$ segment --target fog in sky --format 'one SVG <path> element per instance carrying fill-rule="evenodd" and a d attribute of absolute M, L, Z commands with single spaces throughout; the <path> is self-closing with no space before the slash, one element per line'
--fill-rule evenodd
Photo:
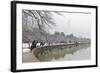
<path fill-rule="evenodd" d="M 53 17 L 55 24 L 56 22 L 56 26 L 55 26 L 51 29 L 49 31 L 50 33 L 54 33 L 56 31 L 60 32 L 64 32 L 66 35 L 69 34 L 73 34 L 78 37 L 86 37 L 90 38 L 91 36 L 91 23 L 92 25 L 91 20 L 91 14 L 76 13 L 71 13 L 63 12 L 59 12 L 63 15 L 53 14 L 52 18 Z"/>

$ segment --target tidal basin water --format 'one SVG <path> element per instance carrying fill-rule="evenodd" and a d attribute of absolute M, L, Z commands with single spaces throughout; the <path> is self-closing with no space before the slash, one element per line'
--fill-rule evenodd
<path fill-rule="evenodd" d="M 71 61 L 76 60 L 90 60 L 91 58 L 91 49 L 90 44 L 82 44 L 78 45 L 69 45 L 55 46 L 50 46 L 43 48 L 45 47 L 33 49 L 32 53 L 30 52 L 24 52 L 22 56 L 23 59 L 21 60 L 24 62 L 43 62 L 50 61 L 48 62 L 53 61 L 67 61 L 71 60 L 69 61 L 73 60 Z"/>

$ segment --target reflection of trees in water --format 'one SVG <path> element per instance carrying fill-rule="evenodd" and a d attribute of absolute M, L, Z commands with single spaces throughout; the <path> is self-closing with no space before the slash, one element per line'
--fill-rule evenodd
<path fill-rule="evenodd" d="M 54 59 L 56 59 L 56 60 L 60 58 L 62 58 L 67 54 L 72 54 L 73 55 L 76 51 L 84 49 L 86 49 L 91 45 L 89 44 L 82 44 L 80 45 L 66 45 L 60 46 L 62 45 L 58 46 L 49 46 L 40 48 L 34 49 L 34 54 L 38 60 L 43 61 L 50 61 Z"/>

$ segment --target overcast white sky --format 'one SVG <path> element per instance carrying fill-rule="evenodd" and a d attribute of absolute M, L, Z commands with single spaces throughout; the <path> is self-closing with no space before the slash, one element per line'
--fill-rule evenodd
<path fill-rule="evenodd" d="M 52 33 L 54 33 L 56 31 L 60 32 L 64 32 L 65 34 L 69 34 L 73 33 L 75 36 L 80 37 L 90 37 L 91 35 L 91 23 L 92 25 L 91 20 L 91 14 L 87 14 L 77 13 L 68 13 L 60 12 L 64 15 L 62 16 L 55 14 L 54 13 L 53 18 L 56 24 L 56 27 L 55 27 L 49 31 Z"/>

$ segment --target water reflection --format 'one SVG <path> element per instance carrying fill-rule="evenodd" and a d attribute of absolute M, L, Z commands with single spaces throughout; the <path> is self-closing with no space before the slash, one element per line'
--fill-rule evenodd
<path fill-rule="evenodd" d="M 67 55 L 68 54 L 75 55 L 73 54 L 80 50 L 89 48 L 90 46 L 90 44 L 81 44 L 79 45 L 70 45 L 56 46 L 49 46 L 41 48 L 38 48 L 34 50 L 33 55 L 40 61 L 46 61 L 59 60 L 60 58 L 64 58 L 66 54 Z"/>

